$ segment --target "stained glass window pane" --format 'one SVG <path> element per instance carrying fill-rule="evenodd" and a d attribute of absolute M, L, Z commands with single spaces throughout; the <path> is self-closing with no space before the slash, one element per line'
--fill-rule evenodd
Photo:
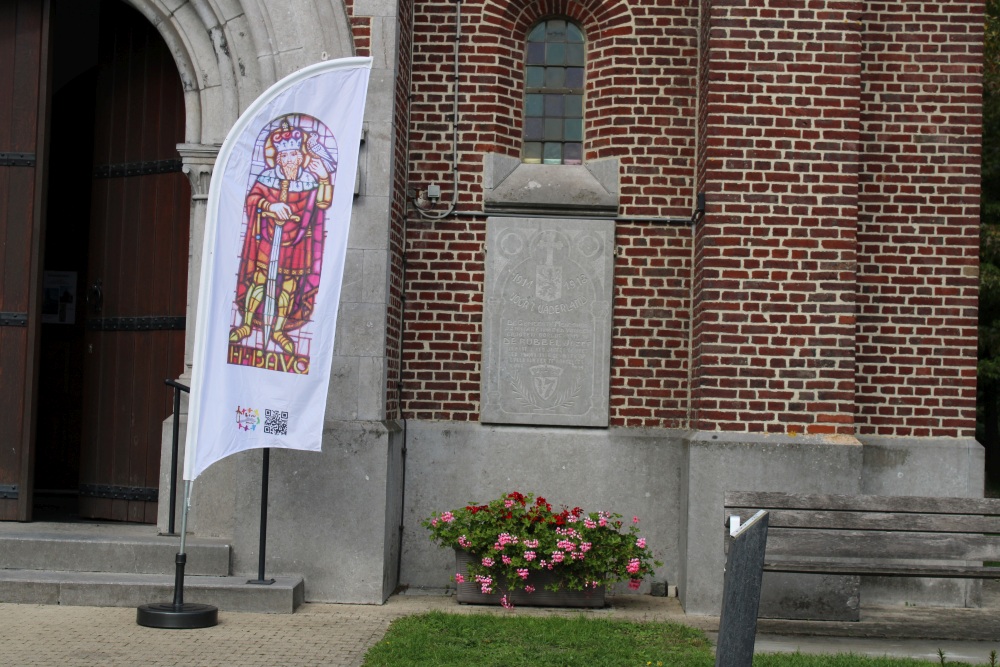
<path fill-rule="evenodd" d="M 563 121 L 563 138 L 567 141 L 582 141 L 582 119 L 576 118 L 568 118 Z"/>
<path fill-rule="evenodd" d="M 544 118 L 541 118 L 530 117 L 526 119 L 525 132 L 525 141 L 539 141 L 543 138 Z"/>
<path fill-rule="evenodd" d="M 584 65 L 584 51 L 583 44 L 568 44 L 566 47 L 566 65 L 581 67 Z"/>
<path fill-rule="evenodd" d="M 566 27 L 566 42 L 577 43 L 583 44 L 584 40 L 584 36 L 581 30 L 575 25 L 569 22 Z"/>
<path fill-rule="evenodd" d="M 561 141 L 563 138 L 563 119 L 559 118 L 546 118 L 544 121 L 544 139 L 547 141 Z"/>
<path fill-rule="evenodd" d="M 561 88 L 565 87 L 565 81 L 566 69 L 562 67 L 547 67 L 545 70 L 545 87 L 550 88 Z"/>
<path fill-rule="evenodd" d="M 550 43 L 552 42 L 546 44 L 545 65 L 563 65 L 566 61 L 566 45 L 563 43 Z"/>
<path fill-rule="evenodd" d="M 527 47 L 527 63 L 530 65 L 545 65 L 545 44 L 540 42 L 538 43 L 529 43 Z"/>
<path fill-rule="evenodd" d="M 562 164 L 562 144 L 555 142 L 547 142 L 544 144 L 543 155 L 543 164 Z"/>
<path fill-rule="evenodd" d="M 526 163 L 542 163 L 542 143 L 538 142 L 526 142 L 524 145 L 524 152 L 523 161 Z"/>
<path fill-rule="evenodd" d="M 557 19 L 546 21 L 546 41 L 565 41 L 567 29 L 567 25 L 566 21 Z"/>
<path fill-rule="evenodd" d="M 583 118 L 583 95 L 564 95 L 564 116 L 572 118 Z"/>
<path fill-rule="evenodd" d="M 530 32 L 528 36 L 527 41 L 532 42 L 543 42 L 545 38 L 546 25 L 544 22 L 539 24 Z"/>
<path fill-rule="evenodd" d="M 566 68 L 565 73 L 564 85 L 566 88 L 583 89 L 584 72 L 584 68 L 580 67 L 581 68 Z"/>
<path fill-rule="evenodd" d="M 547 117 L 562 117 L 569 114 L 565 114 L 565 96 L 556 94 L 544 94 L 545 101 L 544 106 L 544 115 Z"/>
<path fill-rule="evenodd" d="M 526 116 L 532 117 L 544 115 L 544 95 L 538 94 L 528 94 L 526 97 Z"/>
<path fill-rule="evenodd" d="M 545 84 L 545 67 L 539 67 L 527 66 L 526 85 L 529 88 L 543 87 Z"/>
<path fill-rule="evenodd" d="M 582 159 L 583 152 L 581 143 L 567 143 L 563 145 L 563 163 L 569 165 L 577 165 L 582 164 L 583 160 Z"/>

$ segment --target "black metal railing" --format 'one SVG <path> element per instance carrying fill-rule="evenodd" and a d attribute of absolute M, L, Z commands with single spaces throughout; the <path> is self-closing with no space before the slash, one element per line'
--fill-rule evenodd
<path fill-rule="evenodd" d="M 178 461 L 180 414 L 181 392 L 190 392 L 190 387 L 170 379 L 166 379 L 165 384 L 174 388 L 172 449 L 171 458 L 171 469 L 169 485 L 169 510 L 168 535 L 175 535 L 176 491 Z"/>

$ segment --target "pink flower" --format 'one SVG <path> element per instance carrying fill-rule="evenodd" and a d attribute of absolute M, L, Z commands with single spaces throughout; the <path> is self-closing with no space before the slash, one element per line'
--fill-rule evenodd
<path fill-rule="evenodd" d="M 633 516 L 632 521 L 633 524 L 637 524 L 639 523 L 639 519 L 637 516 Z"/>
<path fill-rule="evenodd" d="M 514 504 L 514 500 L 510 499 L 508 499 L 504 501 L 505 508 L 511 508 Z"/>
<path fill-rule="evenodd" d="M 530 549 L 534 549 L 539 546 L 539 542 L 536 538 L 531 540 L 525 540 L 523 544 L 526 547 Z"/>
<path fill-rule="evenodd" d="M 503 608 L 508 609 L 513 609 L 514 605 L 510 602 L 507 594 L 504 594 L 501 598 L 501 604 Z"/>
<path fill-rule="evenodd" d="M 448 511 L 447 511 L 442 514 L 441 519 L 443 521 L 447 523 L 453 522 L 454 518 L 452 512 Z"/>
<path fill-rule="evenodd" d="M 641 582 L 641 580 L 637 579 L 631 579 L 628 584 L 629 588 L 633 590 L 637 590 L 640 586 Z"/>
<path fill-rule="evenodd" d="M 527 578 L 529 574 L 529 570 L 526 568 L 519 568 L 516 570 L 518 575 L 523 579 L 527 579 Z"/>
<path fill-rule="evenodd" d="M 458 543 L 461 547 L 466 548 L 471 547 L 471 543 L 465 535 L 461 535 L 458 539 Z"/>
<path fill-rule="evenodd" d="M 588 542 L 584 542 L 579 545 L 579 547 L 580 551 L 585 553 L 589 551 L 592 547 L 592 543 Z"/>
<path fill-rule="evenodd" d="M 490 557 L 484 557 L 481 562 L 484 567 L 488 568 L 493 566 L 495 561 Z"/>
<path fill-rule="evenodd" d="M 552 556 L 552 561 L 557 563 L 564 561 L 564 552 L 557 550 L 552 552 L 551 558 Z"/>
<path fill-rule="evenodd" d="M 576 546 L 573 542 L 566 540 L 561 540 L 557 543 L 557 547 L 562 550 L 570 552 L 574 551 Z"/>
<path fill-rule="evenodd" d="M 571 555 L 573 560 L 581 560 L 585 558 L 585 554 L 581 552 L 573 552 Z"/>
<path fill-rule="evenodd" d="M 641 548 L 639 549 L 644 549 L 646 546 L 646 539 L 644 538 L 638 538 L 636 542 L 637 547 Z"/>
<path fill-rule="evenodd" d="M 627 567 L 627 572 L 631 574 L 635 574 L 639 572 L 640 568 L 640 562 L 638 558 L 632 558 Z"/>
<path fill-rule="evenodd" d="M 464 583 L 465 579 L 463 575 L 460 573 L 456 573 L 455 578 L 455 582 L 458 584 Z"/>
<path fill-rule="evenodd" d="M 511 557 L 505 554 L 501 558 L 502 562 L 506 565 L 510 565 L 512 561 Z"/>
<path fill-rule="evenodd" d="M 593 519 L 587 518 L 584 520 L 584 524 L 586 528 L 591 529 L 595 528 L 598 524 L 592 520 Z"/>
<path fill-rule="evenodd" d="M 436 526 L 438 522 L 438 520 L 437 518 L 433 518 L 431 521 L 431 525 L 434 526 Z"/>
<path fill-rule="evenodd" d="M 524 589 L 528 594 L 533 593 L 535 589 L 534 587 L 530 585 L 526 585 Z"/>
<path fill-rule="evenodd" d="M 599 519 L 599 526 L 604 527 L 607 525 L 607 518 L 603 516 L 602 515 Z"/>
<path fill-rule="evenodd" d="M 536 553 L 533 551 L 528 551 L 524 552 L 524 556 L 525 560 L 530 562 L 534 560 L 536 557 Z"/>

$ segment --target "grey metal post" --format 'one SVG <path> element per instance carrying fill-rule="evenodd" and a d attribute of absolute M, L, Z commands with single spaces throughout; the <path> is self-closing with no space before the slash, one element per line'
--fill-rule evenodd
<path fill-rule="evenodd" d="M 737 529 L 733 530 L 729 538 L 729 548 L 724 578 L 723 602 L 716 653 L 716 667 L 751 667 L 754 650 L 768 523 L 768 512 L 759 510 L 754 516 Z"/>

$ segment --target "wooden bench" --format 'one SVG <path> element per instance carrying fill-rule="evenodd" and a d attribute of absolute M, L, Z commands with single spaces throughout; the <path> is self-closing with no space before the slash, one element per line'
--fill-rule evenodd
<path fill-rule="evenodd" d="M 724 502 L 727 527 L 734 516 L 745 522 L 759 510 L 766 510 L 769 515 L 764 571 L 811 574 L 980 579 L 1000 578 L 1000 567 L 983 563 L 1000 561 L 1000 499 L 896 496 L 787 494 L 775 492 L 726 492 Z"/>

